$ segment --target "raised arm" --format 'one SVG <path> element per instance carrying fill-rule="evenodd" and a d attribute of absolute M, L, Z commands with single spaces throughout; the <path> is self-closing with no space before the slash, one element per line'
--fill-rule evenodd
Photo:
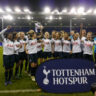
<path fill-rule="evenodd" d="M 4 38 L 4 34 L 7 30 L 11 28 L 11 26 L 7 26 L 7 28 L 3 29 L 0 33 L 0 34 L 2 38 L 3 40 Z"/>

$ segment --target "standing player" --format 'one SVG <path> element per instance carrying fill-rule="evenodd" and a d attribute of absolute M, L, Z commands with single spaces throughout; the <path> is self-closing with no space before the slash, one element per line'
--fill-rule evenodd
<path fill-rule="evenodd" d="M 71 39 L 70 41 L 69 36 L 67 32 L 64 34 L 64 39 L 62 39 L 63 47 L 63 52 L 62 57 L 65 58 L 70 58 L 71 46 Z"/>
<path fill-rule="evenodd" d="M 37 50 L 38 54 L 37 52 L 38 56 L 38 60 L 40 60 L 40 65 L 43 61 L 43 57 L 42 53 L 43 55 L 42 48 L 42 44 L 40 39 L 39 38 L 37 45 Z"/>
<path fill-rule="evenodd" d="M 43 39 L 44 51 L 43 55 L 45 56 L 43 56 L 45 61 L 47 60 L 47 56 L 49 60 L 51 57 L 52 48 L 51 44 L 52 43 L 50 38 L 49 40 L 49 38 L 50 36 L 48 32 L 44 32 L 46 33 L 44 35 L 45 39 Z"/>
<path fill-rule="evenodd" d="M 4 36 L 5 31 L 11 28 L 9 25 L 7 28 L 3 30 L 0 34 L 2 36 L 3 44 L 3 60 L 5 71 L 5 86 L 9 85 L 7 84 L 12 84 L 11 79 L 13 72 L 14 58 L 14 44 L 12 40 L 12 36 L 13 38 L 12 33 L 8 33 L 6 36 L 6 39 Z"/>
<path fill-rule="evenodd" d="M 14 46 L 14 51 L 15 49 L 14 56 L 14 60 L 16 64 L 15 73 L 15 77 L 18 78 L 18 74 L 19 66 L 19 49 L 23 46 L 21 46 L 19 41 L 18 38 L 18 33 L 14 32 L 13 34 Z"/>
<path fill-rule="evenodd" d="M 81 31 L 81 40 L 83 43 L 86 39 L 86 31 L 87 30 L 83 29 Z M 83 53 L 84 47 L 81 43 L 81 45 L 82 55 L 81 53 L 83 59 Z"/>
<path fill-rule="evenodd" d="M 28 44 L 28 48 L 26 49 L 26 53 L 29 54 L 29 62 L 31 66 L 31 77 L 32 81 L 35 81 L 35 75 L 37 67 L 37 44 L 36 33 L 35 32 L 31 34 L 30 35 L 30 36 L 27 42 Z"/>
<path fill-rule="evenodd" d="M 27 55 L 25 51 L 25 59 L 24 57 L 25 61 L 25 73 L 27 73 L 28 61 L 28 53 Z M 29 35 L 25 34 L 25 39 L 27 43 L 28 37 L 28 36 Z M 27 48 L 28 46 L 28 44 L 26 43 L 24 44 L 27 44 Z"/>
<path fill-rule="evenodd" d="M 54 41 L 54 50 L 55 54 L 54 52 L 54 57 L 56 58 L 60 57 L 58 58 L 62 58 L 62 42 L 60 37 L 60 33 L 58 32 L 56 32 L 56 37 Z"/>
<path fill-rule="evenodd" d="M 72 42 L 72 57 L 75 58 L 81 58 L 81 42 L 77 35 L 78 34 L 74 34 L 73 38 L 71 42 Z"/>
<path fill-rule="evenodd" d="M 20 71 L 20 78 L 22 75 L 23 63 L 23 62 L 25 58 L 25 52 L 24 47 L 27 41 L 25 38 L 25 36 L 24 32 L 20 32 L 20 40 L 19 40 L 21 48 L 19 50 L 19 59 Z"/>
<path fill-rule="evenodd" d="M 83 40 L 84 51 L 83 49 L 84 58 L 88 60 L 92 60 L 90 61 L 94 60 L 92 59 L 93 51 L 92 48 L 93 50 L 93 44 L 92 37 L 92 33 L 88 32 L 87 34 L 87 38 L 84 42 Z"/>
<path fill-rule="evenodd" d="M 53 43 L 55 39 L 56 35 L 56 30 L 53 30 L 51 36 L 52 34 L 52 40 L 51 38 L 52 42 L 52 56 L 54 60 L 54 55 L 55 57 L 54 52 L 54 44 Z"/>

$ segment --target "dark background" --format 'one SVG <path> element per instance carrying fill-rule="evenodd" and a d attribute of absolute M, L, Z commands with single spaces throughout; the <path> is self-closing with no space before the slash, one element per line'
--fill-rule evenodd
<path fill-rule="evenodd" d="M 70 8 L 74 6 L 78 7 L 79 6 L 84 6 L 87 8 L 85 9 L 92 7 L 93 9 L 96 5 L 96 0 L 0 0 L 0 6 L 3 7 L 7 6 L 7 5 L 12 7 L 16 6 L 20 6 L 22 9 L 22 7 L 26 7 L 26 6 L 30 8 L 31 10 L 35 11 L 39 11 L 44 10 L 42 9 L 46 6 L 50 6 L 52 8 L 50 9 L 58 8 L 60 10 L 66 7 L 66 8 Z"/>
<path fill-rule="evenodd" d="M 69 11 L 70 11 L 72 7 L 74 7 L 79 8 L 77 7 L 81 6 L 85 7 L 85 11 L 91 8 L 95 9 L 96 7 L 96 0 L 0 0 L 0 7 L 4 9 L 5 9 L 6 6 L 12 7 L 11 8 L 14 12 L 14 7 L 18 6 L 23 12 L 24 7 L 30 8 L 29 9 L 33 12 L 43 12 L 44 8 L 47 6 L 49 6 L 51 9 L 52 12 L 54 9 L 58 9 L 60 12 L 65 8 L 67 8 L 69 13 Z M 50 32 L 55 29 L 55 30 L 59 31 L 61 30 L 65 30 L 66 32 L 70 32 L 70 18 L 74 17 L 76 16 L 61 16 L 62 18 L 62 20 L 51 20 L 53 21 L 47 20 L 44 18 L 47 16 L 43 15 L 40 15 L 36 14 L 31 16 L 35 19 L 31 20 L 26 20 L 16 19 L 19 15 L 15 16 L 17 15 L 12 16 L 14 17 L 14 20 L 10 21 L 5 20 L 3 26 L 4 24 L 4 28 L 8 25 L 12 25 L 14 27 L 12 31 L 14 30 L 15 31 L 24 31 L 26 32 L 30 30 L 30 29 L 34 29 L 34 21 L 38 21 L 42 23 L 42 25 L 46 26 L 45 27 L 45 30 Z M 82 23 L 84 24 L 84 28 L 88 31 L 86 32 L 90 31 L 95 32 L 96 30 L 96 17 L 95 15 L 93 16 L 82 16 L 78 18 L 86 18 L 86 20 L 80 20 L 82 19 L 74 20 L 72 22 L 72 29 L 78 32 L 80 31 L 80 24 Z M 26 16 L 24 15 L 20 15 L 22 17 Z M 1 22 L 2 22 L 0 18 L 0 24 L 1 26 Z M 0 25 L 0 29 L 1 31 L 1 27 Z"/>

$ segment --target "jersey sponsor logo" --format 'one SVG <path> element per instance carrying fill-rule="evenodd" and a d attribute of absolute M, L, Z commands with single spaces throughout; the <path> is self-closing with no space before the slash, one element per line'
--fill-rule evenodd
<path fill-rule="evenodd" d="M 44 44 L 50 44 L 50 42 L 44 42 Z"/>
<path fill-rule="evenodd" d="M 37 47 L 37 48 L 41 48 L 43 46 L 40 45 L 38 46 Z"/>
<path fill-rule="evenodd" d="M 89 47 L 93 45 L 91 44 L 85 43 L 85 46 L 89 46 Z"/>
<path fill-rule="evenodd" d="M 32 42 L 31 45 L 36 45 L 38 43 L 36 42 Z"/>
<path fill-rule="evenodd" d="M 19 44 L 24 45 L 26 43 L 21 43 Z"/>
<path fill-rule="evenodd" d="M 62 44 L 60 43 L 56 43 L 55 42 L 56 46 L 60 46 Z"/>
<path fill-rule="evenodd" d="M 67 43 L 63 42 L 64 45 L 69 45 L 71 44 Z"/>
<path fill-rule="evenodd" d="M 78 42 L 74 42 L 73 45 L 78 45 Z"/>
<path fill-rule="evenodd" d="M 36 79 L 37 83 L 44 91 L 54 93 L 66 93 L 77 92 L 81 92 L 90 91 L 91 87 L 91 84 L 95 82 L 96 80 L 96 76 L 95 76 L 96 74 L 94 66 L 94 63 L 90 61 L 78 59 L 58 59 L 54 60 L 50 60 L 43 63 L 38 67 L 36 74 Z"/>
<path fill-rule="evenodd" d="M 21 44 L 16 44 L 16 47 L 19 47 L 20 45 Z"/>
<path fill-rule="evenodd" d="M 11 44 L 7 44 L 7 47 L 15 47 Z"/>

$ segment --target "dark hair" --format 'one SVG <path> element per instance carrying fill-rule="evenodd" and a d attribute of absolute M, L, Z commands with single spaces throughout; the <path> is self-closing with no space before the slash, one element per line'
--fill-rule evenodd
<path fill-rule="evenodd" d="M 17 32 L 13 32 L 13 39 L 17 37 L 16 36 Z"/>
<path fill-rule="evenodd" d="M 8 35 L 13 33 L 11 32 L 7 32 L 9 33 L 5 33 L 4 36 L 6 38 L 8 38 Z"/>

